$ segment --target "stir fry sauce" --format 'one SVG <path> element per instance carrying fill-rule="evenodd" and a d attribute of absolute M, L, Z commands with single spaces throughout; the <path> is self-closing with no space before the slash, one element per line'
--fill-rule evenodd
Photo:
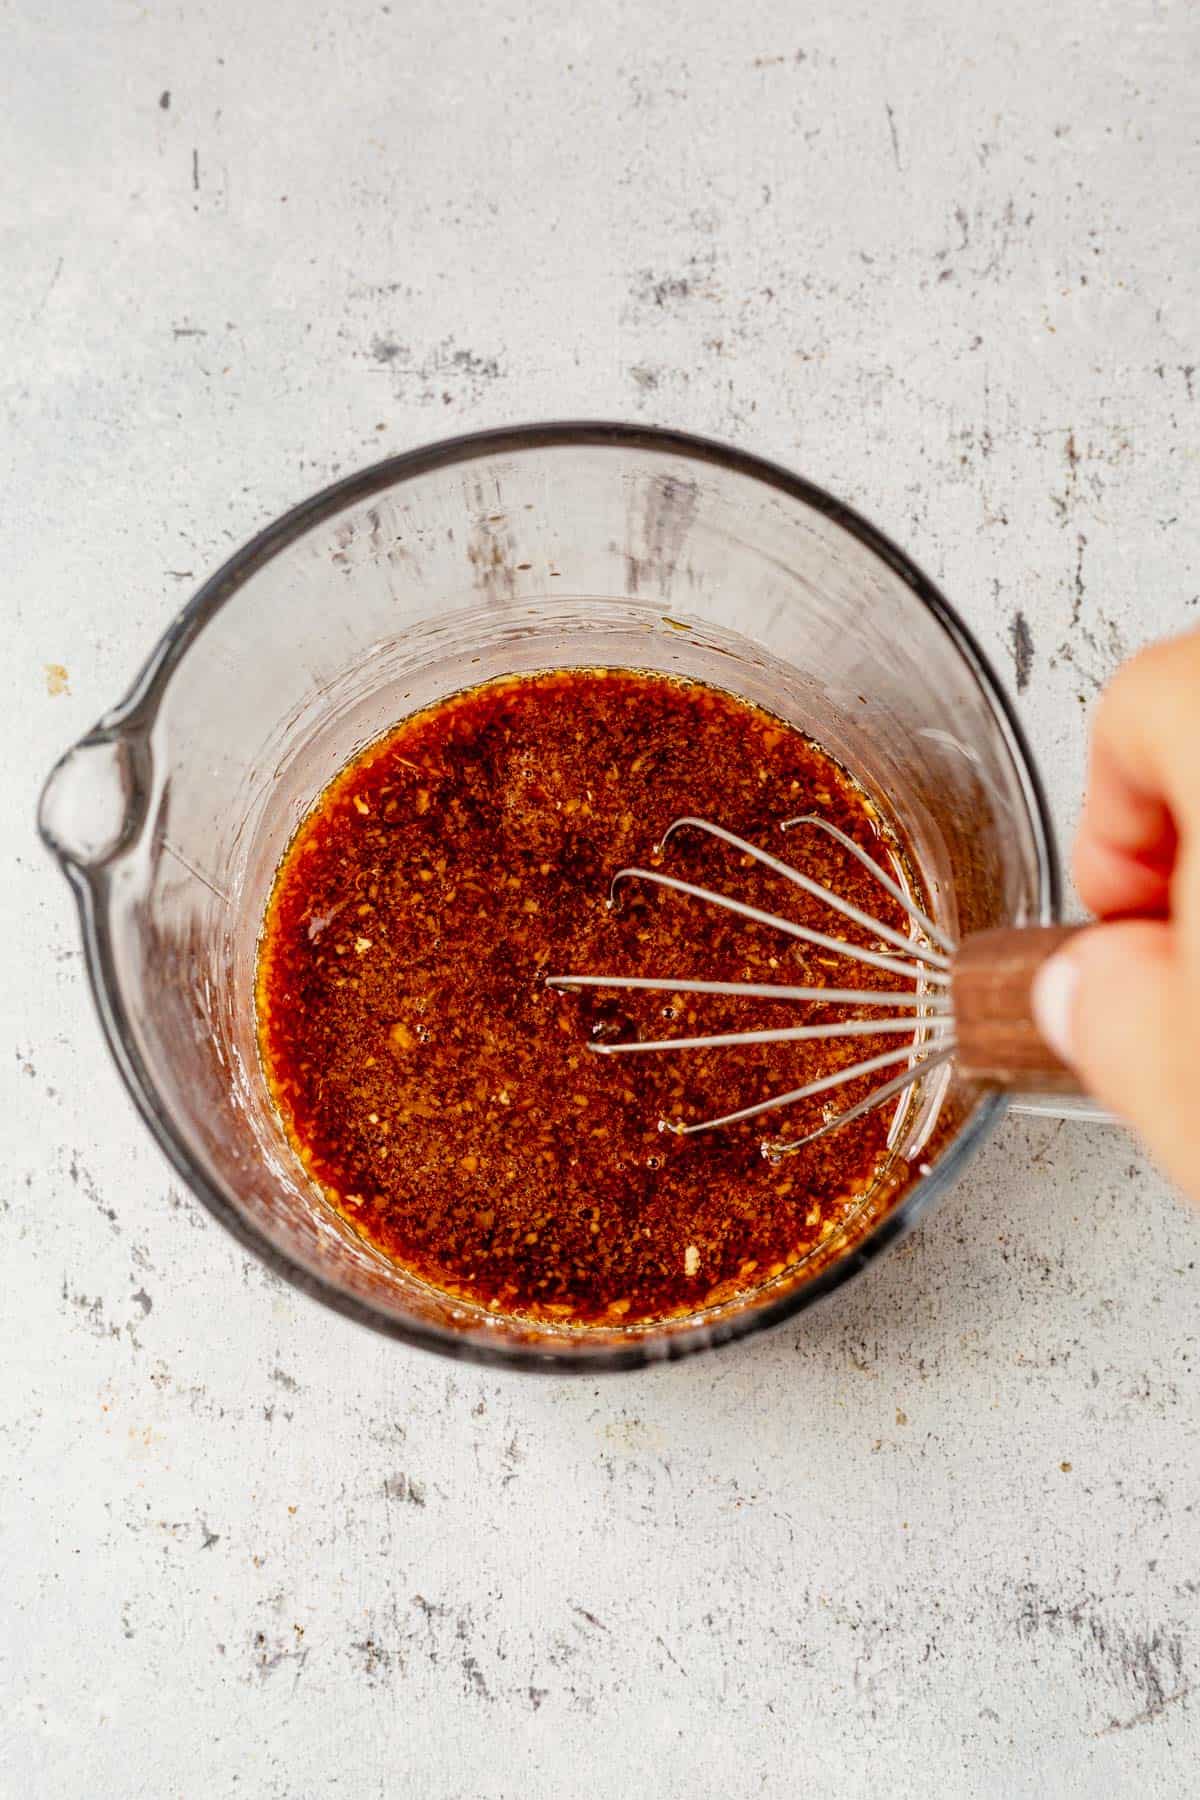
<path fill-rule="evenodd" d="M 905 929 L 904 912 L 851 853 L 814 827 L 779 828 L 791 816 L 817 811 L 894 874 L 899 844 L 859 787 L 821 747 L 776 717 L 718 689 L 650 673 L 583 668 L 507 678 L 459 694 L 405 720 L 339 773 L 300 826 L 278 870 L 261 941 L 257 994 L 262 1062 L 288 1136 L 307 1169 L 350 1224 L 389 1257 L 439 1289 L 507 1315 L 613 1327 L 687 1313 L 759 1288 L 809 1256 L 864 1202 L 888 1163 L 886 1106 L 779 1161 L 762 1154 L 763 1138 L 796 1139 L 887 1077 L 867 1077 L 777 1113 L 688 1138 L 662 1128 L 729 1112 L 897 1046 L 892 1036 L 605 1057 L 589 1044 L 826 1022 L 854 1016 L 854 1008 L 668 992 L 554 991 L 546 976 L 579 972 L 902 990 L 905 980 L 635 878 L 607 896 L 614 871 L 636 863 L 727 894 L 849 942 L 880 948 L 873 936 L 730 847 L 689 828 L 655 849 L 668 824 L 683 814 L 707 818 L 781 857 L 891 926 Z"/>

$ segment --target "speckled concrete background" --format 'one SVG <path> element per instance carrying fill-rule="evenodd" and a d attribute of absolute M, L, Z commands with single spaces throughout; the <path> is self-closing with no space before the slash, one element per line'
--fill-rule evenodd
<path fill-rule="evenodd" d="M 372 1339 L 268 1279 L 176 1187 L 124 1098 L 91 1014 L 67 892 L 32 839 L 34 790 L 57 752 L 115 698 L 194 582 L 258 525 L 341 470 L 452 430 L 542 415 L 634 416 L 718 434 L 787 461 L 862 506 L 930 567 L 1016 682 L 1064 833 L 1076 812 L 1088 704 L 1124 651 L 1197 617 L 1197 11 L 1165 0 L 895 0 L 861 4 L 452 5 L 202 1 L 172 8 L 18 1 L 3 8 L 2 252 L 4 713 L 3 1067 L 3 1793 L 42 1796 L 420 1796 L 435 1800 L 611 1795 L 1157 1796 L 1194 1794 L 1200 1733 L 1200 1491 L 1195 1360 L 1200 1227 L 1121 1133 L 1011 1121 L 908 1248 L 819 1313 L 752 1345 L 651 1374 L 577 1385 L 464 1371 Z"/>

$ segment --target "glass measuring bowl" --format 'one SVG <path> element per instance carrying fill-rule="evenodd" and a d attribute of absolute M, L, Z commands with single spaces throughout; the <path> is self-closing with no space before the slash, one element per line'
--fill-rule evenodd
<path fill-rule="evenodd" d="M 379 1331 L 460 1357 L 560 1370 L 629 1366 L 687 1353 L 783 1319 L 848 1278 L 911 1226 L 971 1155 L 1005 1103 L 940 1071 L 903 1111 L 888 1175 L 818 1254 L 748 1297 L 654 1325 L 575 1328 L 494 1315 L 426 1286 L 363 1242 L 317 1191 L 285 1140 L 258 1064 L 253 997 L 256 943 L 275 866 L 297 823 L 332 776 L 357 750 L 409 711 L 496 674 L 571 665 L 624 665 L 701 678 L 770 708 L 825 744 L 901 824 L 926 883 L 935 919 L 955 937 L 986 926 L 1052 922 L 1060 883 L 1046 806 L 1019 727 L 986 658 L 936 588 L 894 545 L 851 510 L 788 471 L 727 447 L 671 432 L 608 424 L 549 424 L 461 437 L 388 460 L 336 484 L 273 523 L 210 578 L 168 630 L 126 698 L 59 762 L 42 795 L 39 827 L 76 893 L 91 981 L 109 1046 L 141 1114 L 180 1176 L 242 1244 L 305 1291 Z"/>

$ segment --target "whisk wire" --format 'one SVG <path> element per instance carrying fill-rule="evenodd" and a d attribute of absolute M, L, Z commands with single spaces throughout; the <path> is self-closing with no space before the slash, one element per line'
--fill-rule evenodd
<path fill-rule="evenodd" d="M 641 867 L 630 866 L 617 871 L 610 886 L 610 899 L 614 899 L 617 886 L 624 881 L 638 879 L 712 904 L 838 955 L 876 967 L 908 979 L 924 979 L 937 984 L 948 984 L 949 974 L 940 968 L 924 967 L 835 938 L 710 889 Z M 914 945 L 912 954 L 920 956 L 920 952 Z"/>
<path fill-rule="evenodd" d="M 556 990 L 595 988 L 681 993 L 701 993 L 837 1005 L 876 1006 L 940 1012 L 949 1010 L 949 996 L 943 992 L 897 992 L 868 989 L 844 989 L 765 983 L 707 980 L 691 978 L 667 979 L 610 975 L 566 975 L 545 976 L 545 985 Z"/>
<path fill-rule="evenodd" d="M 803 825 L 811 825 L 824 831 L 855 857 L 923 932 L 942 948 L 946 955 L 943 961 L 947 966 L 956 949 L 955 943 L 916 903 L 900 884 L 888 875 L 869 854 L 842 830 L 818 814 L 804 814 L 781 822 L 780 829 L 784 831 Z"/>
<path fill-rule="evenodd" d="M 730 1125 L 809 1099 L 856 1079 L 913 1058 L 915 1048 L 910 1044 L 897 1050 L 884 1053 L 815 1080 L 785 1094 L 771 1097 L 723 1115 L 688 1124 L 666 1120 L 660 1121 L 661 1128 L 675 1135 L 688 1136 Z M 931 1056 L 920 1069 L 907 1071 L 905 1080 L 898 1087 L 917 1079 L 932 1060 Z M 939 1043 L 940 1059 L 945 1060 L 953 1053 L 953 1042 Z M 877 1096 L 867 1096 L 877 1105 Z"/>
<path fill-rule="evenodd" d="M 598 1054 L 607 1056 L 665 1050 L 684 1050 L 774 1043 L 831 1040 L 902 1033 L 911 1036 L 915 1027 L 911 1019 L 869 1019 L 808 1026 L 753 1030 L 653 1040 L 640 1039 L 623 1042 L 593 1042 L 590 1047 Z M 932 1028 L 949 1029 L 950 1019 L 944 1018 L 929 1022 Z"/>
<path fill-rule="evenodd" d="M 949 968 L 949 956 L 915 944 L 910 936 L 880 921 L 798 870 L 737 835 L 714 823 L 693 816 L 683 816 L 672 822 L 662 836 L 659 847 L 664 848 L 674 833 L 684 828 L 696 829 L 728 844 L 789 881 L 809 895 L 884 941 L 936 967 Z M 843 833 L 836 832 L 838 838 L 903 906 L 907 915 L 920 925 L 927 935 L 941 936 L 903 894 L 902 890 L 888 878 L 869 855 Z"/>
<path fill-rule="evenodd" d="M 954 1041 L 942 1039 L 940 1047 L 932 1054 L 919 1060 L 912 1068 L 899 1074 L 875 1089 L 861 1101 L 839 1113 L 813 1130 L 795 1139 L 765 1141 L 761 1147 L 764 1154 L 773 1160 L 792 1154 L 874 1110 L 951 1060 L 955 1050 Z"/>

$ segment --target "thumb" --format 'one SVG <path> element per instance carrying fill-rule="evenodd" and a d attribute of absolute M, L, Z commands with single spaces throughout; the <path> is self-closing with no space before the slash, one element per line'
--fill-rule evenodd
<path fill-rule="evenodd" d="M 1083 931 L 1043 965 L 1035 979 L 1031 996 L 1035 1020 L 1044 1039 L 1077 1074 L 1090 1094 L 1134 1126 L 1152 1151 L 1183 1186 L 1195 1187 L 1198 1131 L 1196 1096 L 1191 1094 L 1180 1023 L 1187 1007 L 1168 922 L 1129 921 L 1101 924 Z"/>

